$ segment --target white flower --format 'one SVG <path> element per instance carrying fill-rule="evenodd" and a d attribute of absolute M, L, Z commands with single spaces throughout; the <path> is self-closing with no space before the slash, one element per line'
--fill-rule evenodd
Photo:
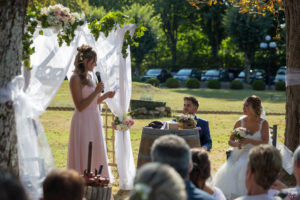
<path fill-rule="evenodd" d="M 72 26 L 75 22 L 75 19 L 73 18 L 71 18 L 70 22 Z"/>
<path fill-rule="evenodd" d="M 246 138 L 246 132 L 242 130 L 241 131 L 239 134 L 240 136 L 244 138 L 245 136 Z"/>
<path fill-rule="evenodd" d="M 63 17 L 63 21 L 65 25 L 68 23 L 68 18 L 67 17 Z"/>

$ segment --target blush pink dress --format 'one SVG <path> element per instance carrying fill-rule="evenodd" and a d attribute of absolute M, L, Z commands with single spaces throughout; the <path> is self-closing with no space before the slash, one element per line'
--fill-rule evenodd
<path fill-rule="evenodd" d="M 91 169 L 94 173 L 95 168 L 98 170 L 100 165 L 103 165 L 103 169 L 101 175 L 105 177 L 109 177 L 111 181 L 111 179 L 108 167 L 108 161 L 107 157 L 106 146 L 103 135 L 99 109 L 98 110 L 97 98 L 95 98 L 90 105 L 80 112 L 76 108 L 72 119 L 70 133 L 68 151 L 68 158 L 67 167 L 70 169 L 74 169 L 83 175 L 84 170 L 87 169 L 88 157 L 88 146 L 90 141 L 94 142 L 93 143 L 92 147 L 92 156 Z M 96 85 L 91 86 L 82 86 L 82 97 L 87 98 L 95 89 Z"/>

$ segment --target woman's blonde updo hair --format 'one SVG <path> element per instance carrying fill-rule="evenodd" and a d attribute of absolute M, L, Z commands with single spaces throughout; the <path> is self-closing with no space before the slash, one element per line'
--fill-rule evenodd
<path fill-rule="evenodd" d="M 247 103 L 251 104 L 253 109 L 254 109 L 256 115 L 259 116 L 260 116 L 262 112 L 262 108 L 261 99 L 257 96 L 253 95 L 249 97 L 246 100 Z"/>
<path fill-rule="evenodd" d="M 88 63 L 89 62 L 92 60 L 96 59 L 97 55 L 95 51 L 88 45 L 83 44 L 83 45 L 77 48 L 77 52 L 78 51 L 74 62 L 75 68 L 74 72 L 79 76 L 82 85 L 87 85 L 91 86 L 92 84 L 92 83 L 88 78 L 88 72 L 85 67 L 84 64 L 84 59 L 87 59 Z"/>

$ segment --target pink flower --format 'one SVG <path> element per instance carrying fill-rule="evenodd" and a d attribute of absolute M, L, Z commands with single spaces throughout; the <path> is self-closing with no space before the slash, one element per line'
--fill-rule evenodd
<path fill-rule="evenodd" d="M 129 123 L 130 121 L 130 126 L 134 125 L 134 120 L 130 120 Z"/>
<path fill-rule="evenodd" d="M 59 12 L 58 11 L 54 11 L 55 16 L 56 15 L 59 15 Z"/>
<path fill-rule="evenodd" d="M 64 14 L 63 11 L 62 13 L 61 11 L 60 16 L 62 16 L 63 18 Z"/>
<path fill-rule="evenodd" d="M 129 125 L 129 121 L 127 119 L 125 122 L 126 125 Z"/>
<path fill-rule="evenodd" d="M 59 21 L 62 21 L 64 19 L 61 17 L 60 16 Z"/>

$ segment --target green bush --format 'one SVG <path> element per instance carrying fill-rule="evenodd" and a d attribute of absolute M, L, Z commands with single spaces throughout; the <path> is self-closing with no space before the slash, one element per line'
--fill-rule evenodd
<path fill-rule="evenodd" d="M 212 79 L 214 80 L 209 80 L 207 84 L 207 87 L 211 89 L 220 89 L 221 88 L 221 84 L 219 80 L 218 80 Z"/>
<path fill-rule="evenodd" d="M 166 81 L 166 86 L 169 88 L 178 88 L 180 84 L 179 82 L 180 81 L 174 78 L 168 78 Z"/>
<path fill-rule="evenodd" d="M 189 88 L 199 88 L 200 86 L 200 81 L 198 79 L 194 78 L 192 78 L 188 79 L 185 83 L 186 87 Z"/>
<path fill-rule="evenodd" d="M 280 81 L 275 84 L 275 89 L 278 91 L 285 91 L 286 90 L 286 86 L 284 81 Z"/>
<path fill-rule="evenodd" d="M 252 84 L 252 88 L 255 90 L 265 90 L 266 89 L 266 85 L 265 85 L 264 81 L 260 80 L 255 80 Z"/>
<path fill-rule="evenodd" d="M 234 80 L 230 82 L 230 89 L 238 90 L 243 89 L 243 83 L 241 81 L 237 80 Z"/>
<path fill-rule="evenodd" d="M 159 81 L 158 79 L 154 78 L 151 78 L 147 79 L 146 83 L 148 83 L 156 87 L 158 87 L 160 82 Z"/>

